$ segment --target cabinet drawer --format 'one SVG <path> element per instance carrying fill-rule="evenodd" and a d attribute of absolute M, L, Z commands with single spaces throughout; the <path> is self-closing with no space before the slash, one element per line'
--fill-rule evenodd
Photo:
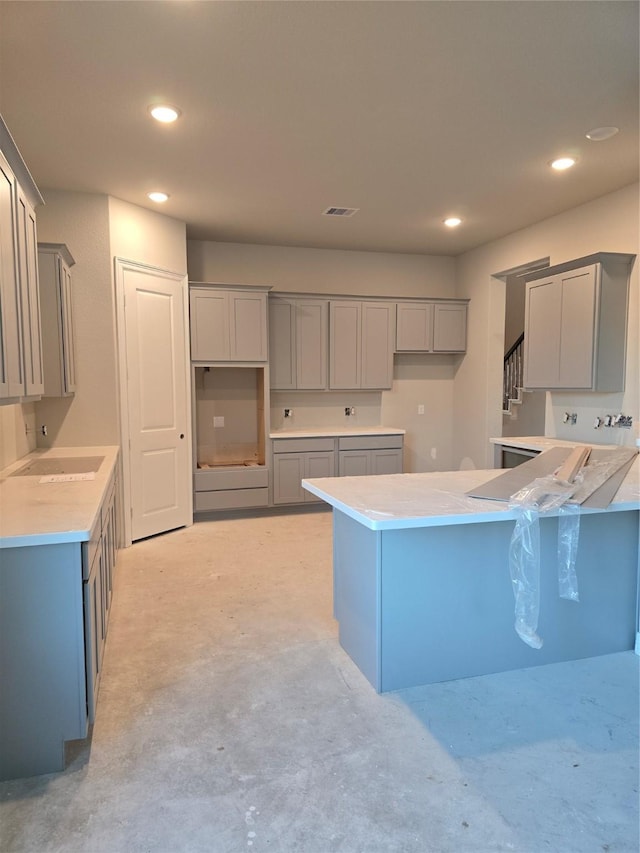
<path fill-rule="evenodd" d="M 196 470 L 195 475 L 195 492 L 258 488 L 268 486 L 268 470 L 264 467 L 240 467 L 233 469 L 222 469 Z"/>
<path fill-rule="evenodd" d="M 214 510 L 237 509 L 268 506 L 268 488 L 250 488 L 244 489 L 223 490 L 204 492 L 196 492 L 194 508 L 196 512 Z"/>
<path fill-rule="evenodd" d="M 335 446 L 335 440 L 332 438 L 282 439 L 273 440 L 273 454 L 291 452 L 306 452 L 333 451 Z"/>
<path fill-rule="evenodd" d="M 396 448 L 401 449 L 403 446 L 403 435 L 393 435 L 352 436 L 339 438 L 339 450 L 357 450 L 380 449 L 392 449 Z"/>

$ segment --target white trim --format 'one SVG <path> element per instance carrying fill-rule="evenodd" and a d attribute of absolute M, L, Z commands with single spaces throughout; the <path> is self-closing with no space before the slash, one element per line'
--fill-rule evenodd
<path fill-rule="evenodd" d="M 120 411 L 120 434 L 122 477 L 122 516 L 123 527 L 122 544 L 128 548 L 132 543 L 131 508 L 131 484 L 129 426 L 129 413 L 127 387 L 127 373 L 124 274 L 127 270 L 148 273 L 179 283 L 182 291 L 183 299 L 185 354 L 185 369 L 186 412 L 188 418 L 192 410 L 191 397 L 191 379 L 189 337 L 189 296 L 187 275 L 114 256 L 114 270 L 116 293 L 116 322 Z M 185 437 L 187 443 L 187 458 L 192 459 L 192 425 L 188 422 Z M 193 488 L 189 492 L 188 516 L 193 520 Z"/>

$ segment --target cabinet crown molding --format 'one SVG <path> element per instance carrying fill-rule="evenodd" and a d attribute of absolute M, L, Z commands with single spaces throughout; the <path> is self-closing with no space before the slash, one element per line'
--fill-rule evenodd
<path fill-rule="evenodd" d="M 598 252 L 590 255 L 533 271 L 518 277 L 519 281 L 528 282 L 542 279 L 549 276 L 600 263 L 605 266 L 609 264 L 617 264 L 631 266 L 636 258 L 635 254 L 626 253 L 604 252 Z"/>
<path fill-rule="evenodd" d="M 21 188 L 26 195 L 32 206 L 44 204 L 44 200 L 28 168 L 25 163 L 13 138 L 2 116 L 0 114 L 0 148 L 19 183 Z"/>

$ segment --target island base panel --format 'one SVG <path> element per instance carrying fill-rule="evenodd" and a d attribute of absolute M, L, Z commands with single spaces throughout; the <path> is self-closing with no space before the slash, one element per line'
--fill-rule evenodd
<path fill-rule="evenodd" d="M 623 651 L 633 648 L 635 636 L 635 609 L 638 563 L 638 511 L 582 514 L 576 570 L 581 601 L 575 602 L 559 599 L 557 573 L 557 518 L 541 519 L 541 595 L 539 631 L 544 643 L 540 650 L 533 650 L 519 639 L 514 630 L 514 601 L 508 563 L 509 544 L 515 523 L 511 521 L 380 531 L 372 531 L 335 509 L 335 609 L 341 643 L 378 692 Z"/>

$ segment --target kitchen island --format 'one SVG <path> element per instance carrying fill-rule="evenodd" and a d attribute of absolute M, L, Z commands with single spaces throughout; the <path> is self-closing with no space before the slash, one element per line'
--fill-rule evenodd
<path fill-rule="evenodd" d="M 84 738 L 94 718 L 110 605 L 117 546 L 117 480 L 119 448 L 113 446 L 60 448 L 34 452 L 0 472 L 0 780 L 64 770 L 66 741 Z"/>
<path fill-rule="evenodd" d="M 509 546 L 516 516 L 507 503 L 471 498 L 466 493 L 503 472 L 499 470 L 468 471 L 304 480 L 303 487 L 333 506 L 334 614 L 339 624 L 339 642 L 378 692 L 627 650 L 635 647 L 638 571 L 638 519 L 640 507 L 640 465 L 637 459 L 607 510 L 581 509 L 579 546 L 576 564 L 580 602 L 558 598 L 557 559 L 557 517 L 553 512 L 540 518 L 541 594 L 539 633 L 545 644 L 534 650 L 522 642 L 514 631 L 514 599 L 508 561 Z"/>

